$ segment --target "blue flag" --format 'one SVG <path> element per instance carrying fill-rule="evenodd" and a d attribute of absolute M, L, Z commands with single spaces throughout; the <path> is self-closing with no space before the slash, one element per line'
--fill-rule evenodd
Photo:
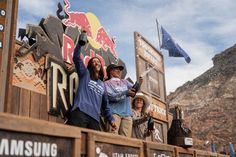
<path fill-rule="evenodd" d="M 163 27 L 161 27 L 162 39 L 162 43 L 161 48 L 165 49 L 169 51 L 169 56 L 174 57 L 184 57 L 186 62 L 189 63 L 190 63 L 191 59 L 185 51 L 176 43 L 174 41 L 168 33 Z"/>

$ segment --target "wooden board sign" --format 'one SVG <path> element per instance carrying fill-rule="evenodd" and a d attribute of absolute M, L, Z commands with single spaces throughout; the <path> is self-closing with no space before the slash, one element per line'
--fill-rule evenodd
<path fill-rule="evenodd" d="M 58 124 L 50 122 L 19 116 L 11 115 L 13 114 L 0 113 L 0 157 L 4 156 L 32 156 L 43 157 L 47 156 L 54 157 L 52 156 L 59 157 L 74 157 L 80 155 L 81 145 L 81 130 L 77 127 L 71 127 L 66 125 Z"/>
<path fill-rule="evenodd" d="M 159 99 L 164 102 L 166 101 L 164 71 L 164 63 L 163 55 L 154 47 L 143 37 L 138 33 L 136 31 L 134 34 L 135 45 L 135 49 L 136 69 L 137 77 L 142 76 L 144 80 L 142 85 L 140 90 Z"/>
<path fill-rule="evenodd" d="M 105 156 L 110 157 L 139 157 L 140 152 L 139 148 L 124 146 L 113 144 L 104 143 L 100 142 L 96 142 L 95 144 L 96 150 L 95 154 L 97 154 L 94 156 L 99 157 L 103 155 L 105 157 Z"/>
<path fill-rule="evenodd" d="M 143 148 L 142 141 L 125 137 L 121 136 L 123 137 L 114 134 L 108 133 L 107 134 L 103 133 L 97 133 L 93 132 L 95 133 L 88 133 L 88 142 L 87 144 L 88 148 L 88 152 L 87 156 L 92 157 L 138 157 L 142 157 Z"/>
<path fill-rule="evenodd" d="M 155 98 L 151 98 L 149 97 L 150 104 L 148 108 L 148 110 L 150 110 L 154 112 L 154 113 L 153 117 L 160 120 L 167 122 L 168 114 L 168 112 L 167 105 L 164 103 Z"/>
<path fill-rule="evenodd" d="M 141 76 L 142 78 L 143 76 L 143 83 L 140 90 L 143 93 L 147 96 L 150 102 L 150 106 L 149 109 L 155 112 L 153 118 L 164 121 L 168 123 L 168 114 L 166 102 L 166 91 L 165 86 L 164 67 L 164 63 L 163 55 L 157 50 L 143 37 L 138 33 L 136 31 L 134 34 L 135 46 L 135 50 L 136 68 L 137 78 Z"/>
<path fill-rule="evenodd" d="M 146 155 L 144 156 L 151 157 L 175 157 L 175 153 L 174 146 L 169 145 L 157 144 L 152 143 L 148 142 L 145 142 Z"/>
<path fill-rule="evenodd" d="M 72 148 L 73 140 L 68 138 L 61 138 L 51 136 L 39 135 L 35 134 L 23 133 L 8 131 L 0 130 L 0 156 L 13 156 L 11 157 L 19 156 L 36 156 L 40 157 L 42 156 L 59 157 L 72 156 Z"/>

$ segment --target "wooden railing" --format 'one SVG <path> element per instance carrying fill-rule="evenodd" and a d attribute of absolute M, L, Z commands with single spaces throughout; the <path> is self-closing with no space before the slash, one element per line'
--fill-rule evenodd
<path fill-rule="evenodd" d="M 210 152 L 192 149 L 186 149 L 170 145 L 151 142 L 130 138 L 109 133 L 100 132 L 56 123 L 24 117 L 4 113 L 0 113 L 0 156 L 36 156 L 75 157 L 83 156 L 92 157 L 142 157 L 224 157 L 225 155 L 218 154 Z"/>

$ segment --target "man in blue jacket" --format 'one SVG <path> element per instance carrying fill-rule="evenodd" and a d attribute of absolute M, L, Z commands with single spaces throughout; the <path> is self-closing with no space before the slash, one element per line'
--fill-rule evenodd
<path fill-rule="evenodd" d="M 108 99 L 104 84 L 102 80 L 104 76 L 102 68 L 101 62 L 98 57 L 94 57 L 89 60 L 87 68 L 85 66 L 82 59 L 80 58 L 81 46 L 79 42 L 74 50 L 73 59 L 79 78 L 79 86 L 75 98 L 74 103 L 70 117 L 69 124 L 77 126 L 96 130 L 100 130 L 100 114 L 101 110 L 104 111 L 105 115 L 112 127 L 112 128 L 116 128 L 115 124 L 108 105 Z"/>

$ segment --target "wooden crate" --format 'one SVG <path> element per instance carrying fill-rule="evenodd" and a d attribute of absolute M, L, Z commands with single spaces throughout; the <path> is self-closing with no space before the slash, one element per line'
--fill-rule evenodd
<path fill-rule="evenodd" d="M 62 157 L 69 156 L 76 157 L 80 156 L 81 146 L 81 130 L 78 128 L 49 122 L 40 120 L 17 116 L 4 113 L 0 113 L 0 133 L 1 147 L 2 151 L 0 152 L 0 156 L 9 156 L 7 155 L 14 156 L 53 156 Z"/>
<path fill-rule="evenodd" d="M 86 156 L 91 157 L 97 157 L 100 155 L 104 155 L 115 157 L 121 156 L 144 157 L 143 150 L 143 142 L 140 140 L 135 139 L 109 133 L 99 132 L 86 129 L 82 129 L 83 135 L 84 133 L 84 139 L 82 134 L 82 140 L 86 140 L 82 142 L 82 147 L 81 154 L 85 156 L 84 152 L 86 152 Z"/>
<path fill-rule="evenodd" d="M 159 144 L 151 142 L 145 142 L 144 146 L 145 156 L 146 157 L 173 157 L 177 156 L 175 154 L 175 147 L 170 145 L 163 144 Z"/>

